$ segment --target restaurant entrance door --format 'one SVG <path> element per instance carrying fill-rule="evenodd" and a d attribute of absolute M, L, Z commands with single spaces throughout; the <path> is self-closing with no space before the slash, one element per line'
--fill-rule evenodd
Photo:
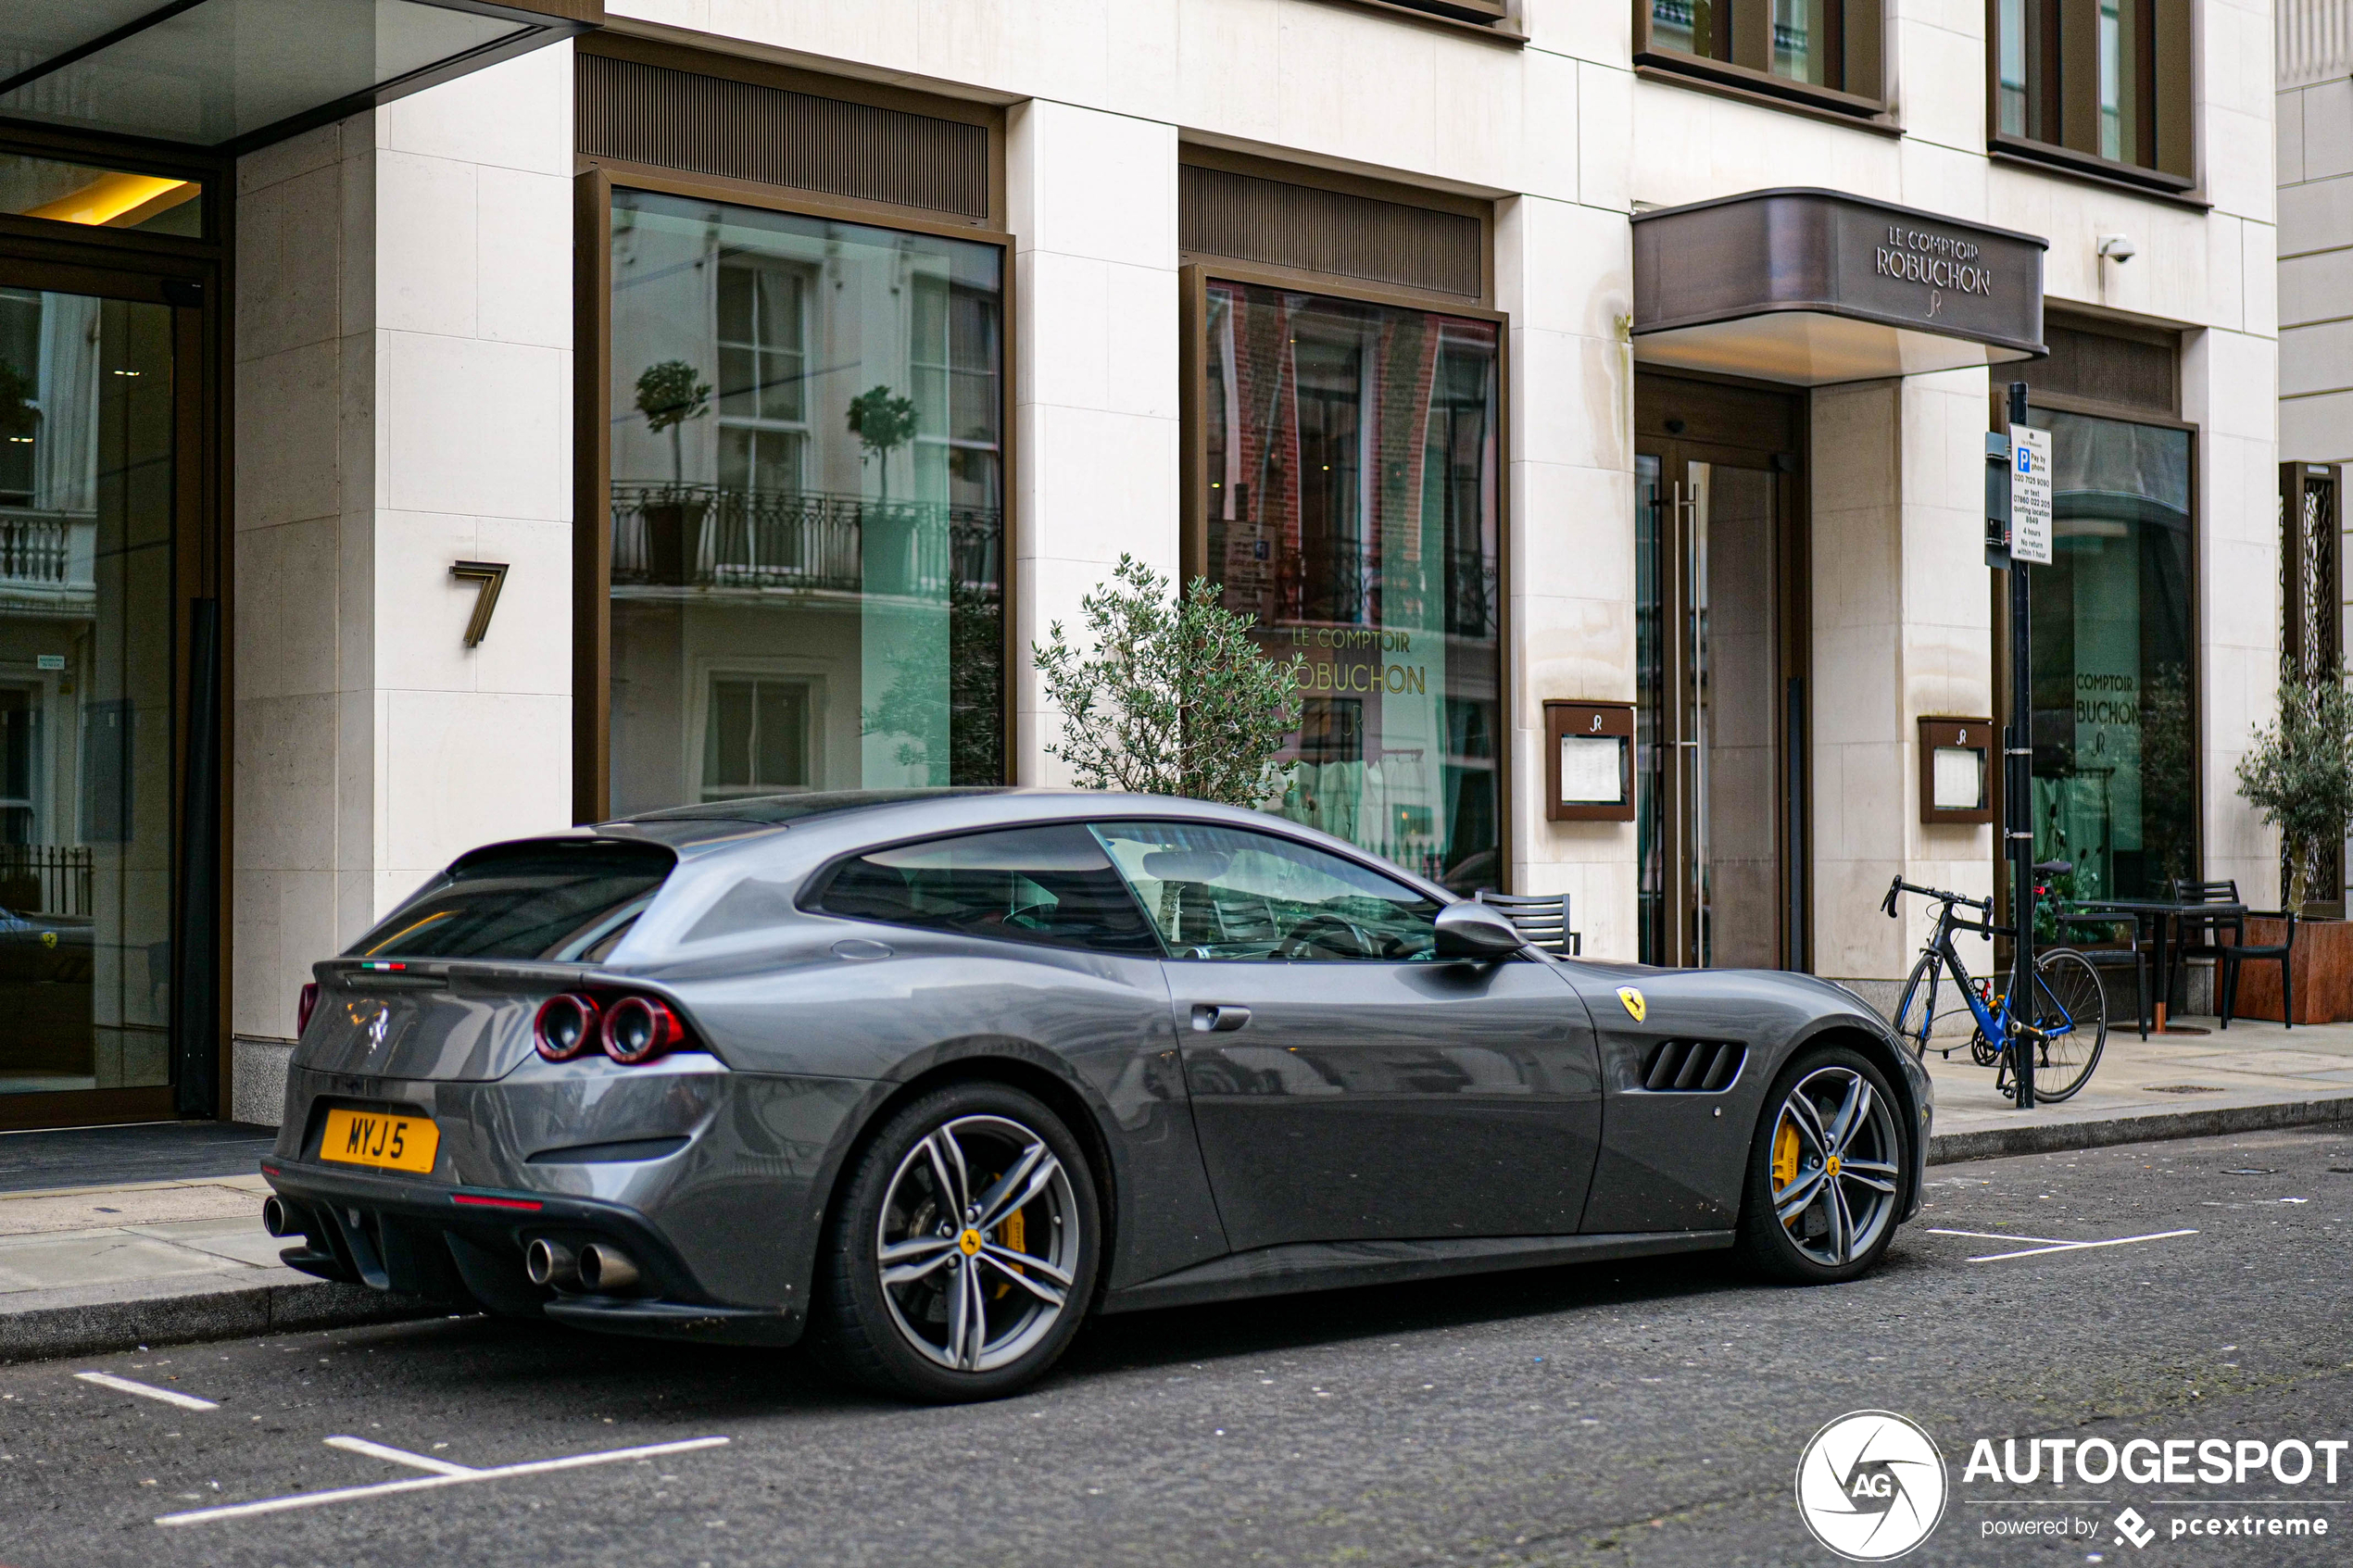
<path fill-rule="evenodd" d="M 1798 444 L 1803 405 L 1791 395 L 1711 383 L 1638 377 L 1636 482 L 1638 696 L 1636 721 L 1640 956 L 1647 963 L 1714 967 L 1806 967 L 1805 760 L 1806 726 Z"/>

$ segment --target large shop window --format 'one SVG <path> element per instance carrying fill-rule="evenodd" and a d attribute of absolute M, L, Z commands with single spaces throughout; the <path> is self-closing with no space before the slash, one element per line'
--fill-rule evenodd
<path fill-rule="evenodd" d="M 1499 866 L 1498 330 L 1491 320 L 1350 301 L 1287 288 L 1211 281 L 1205 293 L 1205 562 L 1229 609 L 1256 616 L 1261 647 L 1295 670 L 1302 723 L 1284 755 L 1292 767 L 1277 814 L 1326 830 L 1461 890 L 1497 885 Z"/>
<path fill-rule="evenodd" d="M 2032 646 L 2034 859 L 2071 861 L 2073 897 L 2162 897 L 2170 879 L 2196 875 L 2196 793 L 2194 757 L 2190 433 L 2178 429 L 2036 408 L 2031 421 L 2053 432 L 2055 538 L 2053 563 L 2033 570 Z"/>
<path fill-rule="evenodd" d="M 682 197 L 617 189 L 612 195 L 610 370 L 610 809 L 616 813 L 737 796 L 831 788 L 995 784 L 1003 778 L 1002 253 L 997 245 Z"/>
<path fill-rule="evenodd" d="M 1994 145 L 2008 152 L 2092 168 L 2162 185 L 2187 187 L 2194 176 L 2191 94 L 2192 21 L 2188 0 L 1997 0 L 1994 44 Z"/>
<path fill-rule="evenodd" d="M 1637 0 L 1635 46 L 1638 64 L 1675 70 L 1778 95 L 1808 98 L 1848 112 L 1868 113 L 1881 108 L 1881 0 Z"/>
<path fill-rule="evenodd" d="M 0 1125 L 14 1118 L 6 1097 L 47 1092 L 155 1088 L 171 1082 L 172 630 L 176 367 L 171 309 L 157 304 L 18 287 L 0 287 Z"/>

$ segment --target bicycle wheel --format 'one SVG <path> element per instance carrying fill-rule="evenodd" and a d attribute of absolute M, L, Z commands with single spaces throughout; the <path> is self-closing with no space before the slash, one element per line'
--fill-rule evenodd
<path fill-rule="evenodd" d="M 1916 1059 L 1923 1058 L 1934 1028 L 1936 994 L 1940 980 L 1941 961 L 1934 953 L 1923 953 L 1908 977 L 1892 1021 L 1896 1034 L 1914 1052 Z"/>
<path fill-rule="evenodd" d="M 2096 970 L 2083 955 L 2071 949 L 2060 948 L 2048 951 L 2037 959 L 2033 1023 L 2045 1035 L 2035 1060 L 2035 1097 L 2038 1101 L 2060 1102 L 2074 1095 L 2092 1075 L 2104 1048 L 2107 1022 L 2105 994 Z"/>

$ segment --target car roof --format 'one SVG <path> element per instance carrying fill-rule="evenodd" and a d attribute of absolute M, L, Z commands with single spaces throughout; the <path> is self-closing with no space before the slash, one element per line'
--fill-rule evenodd
<path fill-rule="evenodd" d="M 788 863 L 808 866 L 859 848 L 945 834 L 1076 820 L 1174 819 L 1269 833 L 1299 840 L 1403 877 L 1449 900 L 1456 895 L 1363 848 L 1303 824 L 1256 810 L 1186 797 L 1081 789 L 998 786 L 813 792 L 720 801 L 644 812 L 577 831 L 598 836 L 648 838 L 671 847 L 685 860 L 706 864 L 747 853 L 780 870 Z"/>

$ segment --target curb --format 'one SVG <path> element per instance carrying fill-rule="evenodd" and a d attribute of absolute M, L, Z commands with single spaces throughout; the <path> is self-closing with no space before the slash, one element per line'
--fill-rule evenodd
<path fill-rule="evenodd" d="M 1931 1136 L 1926 1162 L 1934 1165 L 2053 1152 L 2074 1151 L 2133 1143 L 2198 1137 L 2353 1120 L 2353 1097 L 2120 1116 L 2088 1122 L 2032 1123 Z"/>
<path fill-rule="evenodd" d="M 447 1316 L 449 1308 L 356 1286 L 321 1281 L 314 1284 L 275 1285 L 0 1312 L 0 1365 L 52 1358 L 111 1353 L 145 1347 Z"/>

